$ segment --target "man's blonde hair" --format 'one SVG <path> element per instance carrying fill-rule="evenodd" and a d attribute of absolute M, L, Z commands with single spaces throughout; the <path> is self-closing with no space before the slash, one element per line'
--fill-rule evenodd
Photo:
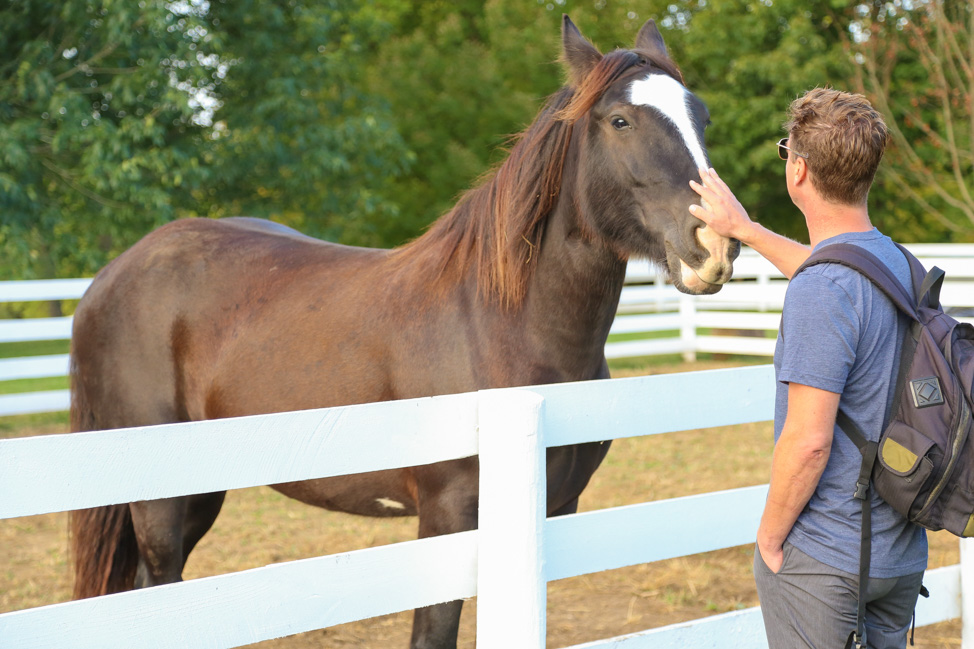
<path fill-rule="evenodd" d="M 822 197 L 832 202 L 854 205 L 865 205 L 871 185 L 889 140 L 889 131 L 881 115 L 875 110 L 864 96 L 825 88 L 814 88 L 795 100 L 789 108 L 789 119 L 784 126 L 789 134 L 789 148 L 803 155 L 810 170 L 812 184 Z"/>

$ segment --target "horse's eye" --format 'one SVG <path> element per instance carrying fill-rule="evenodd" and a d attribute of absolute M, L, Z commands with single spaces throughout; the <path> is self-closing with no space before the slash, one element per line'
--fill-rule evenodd
<path fill-rule="evenodd" d="M 620 117 L 614 117 L 611 122 L 611 125 L 617 130 L 621 130 L 631 128 L 631 126 L 624 118 Z"/>

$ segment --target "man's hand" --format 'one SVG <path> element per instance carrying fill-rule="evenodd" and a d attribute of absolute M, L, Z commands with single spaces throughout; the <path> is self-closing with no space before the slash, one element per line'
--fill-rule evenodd
<path fill-rule="evenodd" d="M 749 239 L 749 233 L 754 225 L 746 211 L 728 186 L 719 177 L 714 169 L 704 170 L 699 170 L 703 185 L 691 179 L 689 186 L 702 197 L 702 206 L 692 205 L 689 209 L 692 215 L 703 221 L 717 233 L 723 236 L 737 239 L 747 243 Z"/>
<path fill-rule="evenodd" d="M 776 574 L 780 571 L 783 564 L 783 550 L 782 546 L 773 547 L 769 545 L 762 544 L 759 538 L 757 545 L 757 550 L 765 564 L 772 572 Z"/>
<path fill-rule="evenodd" d="M 690 187 L 701 196 L 702 206 L 693 205 L 688 209 L 692 215 L 698 218 L 720 235 L 736 239 L 752 248 L 774 264 L 787 278 L 791 278 L 797 269 L 811 253 L 808 247 L 777 234 L 750 219 L 746 211 L 733 193 L 713 169 L 705 170 L 699 170 L 703 184 L 690 180 Z"/>

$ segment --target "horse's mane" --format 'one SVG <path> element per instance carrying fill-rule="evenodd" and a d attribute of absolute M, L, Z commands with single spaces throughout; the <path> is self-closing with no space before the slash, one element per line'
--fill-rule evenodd
<path fill-rule="evenodd" d="M 538 255 L 547 218 L 558 199 L 564 167 L 574 126 L 592 107 L 610 86 L 628 70 L 649 60 L 654 66 L 682 81 L 682 76 L 671 60 L 654 58 L 641 51 L 617 50 L 604 56 L 576 87 L 566 86 L 551 96 L 532 124 L 515 138 L 509 156 L 474 188 L 466 192 L 449 212 L 433 223 L 424 235 L 392 252 L 400 268 L 418 265 L 431 286 L 446 280 L 451 264 L 460 273 L 471 267 L 475 269 L 479 292 L 489 300 L 496 299 L 502 306 L 513 307 L 522 303 L 529 278 Z"/>

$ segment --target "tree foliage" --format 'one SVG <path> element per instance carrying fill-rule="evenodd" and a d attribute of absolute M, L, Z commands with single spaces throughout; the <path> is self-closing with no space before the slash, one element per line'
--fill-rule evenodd
<path fill-rule="evenodd" d="M 848 56 L 841 50 L 842 35 L 851 20 L 848 10 L 834 8 L 829 0 L 781 0 L 758 2 L 733 0 L 717 3 L 685 2 L 678 30 L 681 39 L 670 38 L 691 89 L 707 102 L 712 116 L 712 126 L 708 129 L 707 140 L 712 163 L 756 220 L 796 239 L 808 239 L 803 219 L 790 200 L 785 186 L 783 163 L 778 159 L 775 142 L 787 134 L 782 129 L 789 103 L 810 88 L 831 85 L 841 88 L 852 70 Z"/>
<path fill-rule="evenodd" d="M 398 207 L 386 189 L 391 179 L 407 168 L 413 159 L 398 132 L 387 104 L 369 91 L 364 82 L 367 66 L 391 31 L 391 22 L 402 8 L 396 3 L 350 3 L 342 1 L 270 3 L 253 0 L 223 0 L 211 4 L 205 16 L 219 39 L 217 49 L 229 68 L 219 87 L 220 108 L 215 112 L 215 130 L 206 148 L 213 179 L 197 192 L 200 213 L 208 216 L 249 215 L 275 219 L 313 235 L 353 243 L 379 245 L 383 241 L 374 233 L 398 218 Z"/>
<path fill-rule="evenodd" d="M 882 186 L 889 198 L 888 209 L 896 218 L 896 225 L 907 240 L 974 240 L 974 48 L 974 10 L 969 2 L 950 0 L 932 0 L 915 4 L 895 3 L 860 7 L 860 18 L 846 45 L 856 58 L 854 85 L 870 97 L 886 118 L 893 140 L 883 169 Z"/>
<path fill-rule="evenodd" d="M 338 236 L 344 224 L 395 215 L 395 206 L 385 198 L 380 189 L 408 164 L 409 156 L 383 104 L 374 102 L 358 84 L 365 58 L 389 29 L 387 12 L 341 2 L 290 3 L 232 2 L 191 3 L 27 0 L 0 10 L 0 241 L 6 273 L 20 277 L 89 274 L 154 227 L 180 216 L 248 213 L 291 222 L 314 234 Z"/>
<path fill-rule="evenodd" d="M 0 167 L 0 231 L 4 254 L 2 263 L 17 269 L 20 276 L 84 272 L 103 259 L 125 229 L 145 230 L 175 216 L 172 196 L 179 193 L 200 161 L 194 141 L 201 129 L 194 122 L 188 96 L 171 83 L 205 84 L 208 70 L 200 66 L 178 67 L 177 60 L 193 60 L 186 31 L 196 24 L 190 16 L 183 32 L 168 29 L 171 14 L 159 5 L 143 10 L 131 3 L 116 3 L 111 10 L 84 2 L 27 2 L 8 4 L 0 14 Z"/>
<path fill-rule="evenodd" d="M 873 220 L 885 231 L 904 240 L 970 239 L 974 230 L 971 200 L 971 12 L 967 2 L 936 0 L 911 4 L 833 0 L 457 0 L 387 0 L 382 2 L 225 0 L 128 3 L 109 0 L 26 0 L 0 8 L 0 266 L 7 277 L 89 275 L 152 228 L 177 217 L 245 214 L 267 217 L 327 239 L 360 245 L 390 246 L 414 237 L 504 156 L 509 137 L 523 129 L 565 78 L 558 63 L 560 14 L 565 11 L 602 50 L 629 46 L 644 20 L 655 18 L 691 89 L 707 102 L 714 121 L 706 136 L 713 163 L 757 219 L 793 237 L 805 236 L 801 217 L 787 196 L 775 148 L 788 103 L 810 87 L 827 86 L 865 91 L 889 118 L 896 137 L 871 200 Z"/>

